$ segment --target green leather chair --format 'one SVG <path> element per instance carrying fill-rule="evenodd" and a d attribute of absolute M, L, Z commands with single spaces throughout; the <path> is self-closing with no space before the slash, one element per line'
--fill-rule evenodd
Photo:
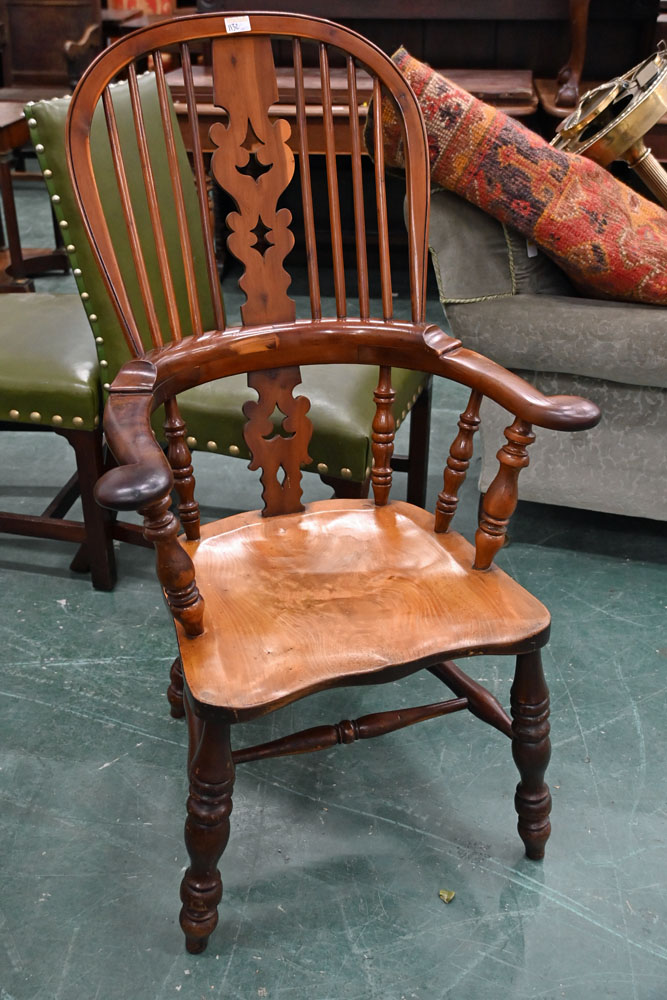
<path fill-rule="evenodd" d="M 100 369 L 103 395 L 120 367 L 131 355 L 86 238 L 71 188 L 64 155 L 64 128 L 69 98 L 62 98 L 26 107 L 31 133 L 94 337 Z M 371 450 L 371 428 L 374 412 L 372 397 L 378 373 L 366 366 L 350 367 L 344 380 L 329 366 L 303 368 L 303 389 L 310 399 L 314 432 L 310 448 L 312 461 L 306 470 L 317 473 L 341 495 L 355 496 L 367 491 Z M 242 432 L 245 421 L 240 407 L 249 398 L 246 376 L 235 376 L 218 383 L 197 388 L 179 398 L 180 411 L 188 427 L 190 449 L 205 450 L 249 458 Z M 408 472 L 408 500 L 424 505 L 430 411 L 430 385 L 428 376 L 406 371 L 394 373 L 396 397 L 394 412 L 399 425 L 412 410 L 409 457 L 396 457 L 395 468 Z M 127 89 L 120 84 L 114 98 L 121 142 L 132 151 L 135 167 L 128 172 L 133 200 L 139 206 L 141 231 L 149 235 L 151 229 Z M 132 264 L 104 122 L 99 121 L 93 157 L 99 156 L 107 182 L 101 192 L 104 202 L 118 203 L 117 222 L 112 236 L 117 247 L 125 246 L 132 293 L 139 302 L 140 292 Z M 147 73 L 139 80 L 148 132 L 152 121 L 159 123 L 159 107 L 153 76 Z M 195 189 L 190 186 L 187 209 L 195 254 L 203 261 L 203 241 Z M 168 204 L 171 199 L 171 182 L 165 161 L 154 162 L 159 203 Z M 147 236 L 144 249 L 153 267 L 158 313 L 167 314 L 159 278 L 155 250 Z M 185 275 L 176 273 L 176 292 L 185 330 L 188 326 Z M 179 239 L 175 217 L 167 219 L 167 239 L 171 260 L 179 257 Z M 210 293 L 201 294 L 204 324 L 214 325 L 210 310 Z M 187 154 L 176 127 L 182 169 L 191 177 Z M 143 343 L 150 343 L 147 326 Z M 205 267 L 201 265 L 201 279 L 205 282 Z"/>
<path fill-rule="evenodd" d="M 92 490 L 103 468 L 101 420 L 101 388 L 99 383 L 98 364 L 86 317 L 77 295 L 31 293 L 0 295 L 0 431 L 54 432 L 65 438 L 74 449 L 77 471 L 40 515 L 0 511 L 0 532 L 63 540 L 79 544 L 71 568 L 80 571 L 90 570 L 93 584 L 97 589 L 111 590 L 115 581 L 115 564 L 112 536 L 113 523 L 108 513 L 95 504 Z M 83 520 L 77 521 L 64 517 L 81 493 Z"/>

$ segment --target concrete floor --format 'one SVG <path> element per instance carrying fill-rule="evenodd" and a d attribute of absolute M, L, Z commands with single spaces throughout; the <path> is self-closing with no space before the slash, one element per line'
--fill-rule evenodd
<path fill-rule="evenodd" d="M 178 886 L 186 858 L 182 838 L 185 792 L 185 726 L 169 717 L 163 691 L 175 646 L 147 550 L 119 548 L 119 582 L 113 593 L 98 593 L 67 568 L 74 549 L 66 544 L 0 536 L 0 767 L 2 884 L 0 891 L 0 1000 L 149 1000 L 153 998 L 313 1000 L 515 1000 L 661 999 L 667 997 L 667 741 L 665 737 L 667 558 L 664 525 L 521 503 L 499 562 L 547 604 L 555 622 L 544 660 L 552 693 L 553 832 L 543 864 L 525 860 L 516 831 L 512 798 L 517 778 L 506 739 L 463 712 L 373 741 L 314 755 L 238 767 L 231 836 L 221 867 L 225 889 L 219 925 L 204 956 L 186 956 L 178 923 Z M 241 729 L 237 743 L 269 739 L 288 730 L 442 697 L 442 685 L 426 674 L 383 688 L 328 692 Z M 64 479 L 71 463 L 66 443 L 49 435 L 0 435 L 0 507 L 37 510 Z M 196 472 L 206 513 L 258 505 L 255 477 L 236 460 L 199 454 Z M 463 395 L 457 386 L 436 392 L 429 497 L 432 506 Z M 511 660 L 480 658 L 469 669 L 507 705 L 512 668 Z M 467 535 L 473 531 L 476 501 L 473 474 L 457 526 Z M 322 495 L 315 477 L 306 477 L 309 496 Z M 457 893 L 449 906 L 438 899 L 441 888 Z"/>

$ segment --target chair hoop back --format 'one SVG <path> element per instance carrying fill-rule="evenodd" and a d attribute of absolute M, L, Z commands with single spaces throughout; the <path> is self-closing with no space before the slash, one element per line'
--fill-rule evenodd
<path fill-rule="evenodd" d="M 294 214 L 279 203 L 292 181 L 300 187 L 300 237 L 305 245 L 312 319 L 321 320 L 323 311 L 318 253 L 318 206 L 314 197 L 309 154 L 314 150 L 324 153 L 336 319 L 347 318 L 350 264 L 354 258 L 359 319 L 368 320 L 376 310 L 384 321 L 392 319 L 392 270 L 382 135 L 381 96 L 389 95 L 403 125 L 406 167 L 405 183 L 408 230 L 407 260 L 414 323 L 424 319 L 429 192 L 425 131 L 416 98 L 389 57 L 353 31 L 314 17 L 253 12 L 188 16 L 142 29 L 107 48 L 90 67 L 73 96 L 67 126 L 69 166 L 88 232 L 133 354 L 143 354 L 141 329 L 147 324 L 153 346 L 225 327 L 207 182 L 208 171 L 237 209 L 227 216 L 228 248 L 244 267 L 240 284 L 248 298 L 242 309 L 242 325 L 289 322 L 295 319 L 285 262 L 294 242 Z M 100 104 L 105 118 L 132 264 L 141 297 L 130 294 L 102 206 L 89 138 Z M 124 149 L 116 123 L 113 82 L 127 79 L 144 189 L 142 210 L 149 214 L 168 323 L 162 322 L 137 218 Z M 162 133 L 157 154 L 148 138 L 139 85 L 139 69 L 148 62 L 152 66 L 161 111 Z M 192 243 L 186 221 L 188 192 L 178 169 L 179 124 L 190 150 L 201 228 Z M 346 248 L 341 206 L 348 193 L 339 182 L 341 151 L 350 153 L 353 250 Z M 377 257 L 380 280 L 380 307 L 374 306 L 371 293 L 368 237 L 371 211 L 377 222 Z M 369 197 L 369 171 L 363 167 L 361 129 L 370 99 L 374 160 L 372 179 L 373 195 Z M 155 156 L 167 159 L 172 179 L 172 200 L 167 207 L 157 196 L 154 172 Z M 175 265 L 165 246 L 164 218 L 175 215 L 182 235 L 181 260 Z M 179 305 L 174 267 L 182 274 L 187 293 L 187 310 Z M 320 104 L 315 114 L 309 82 L 315 77 Z M 205 80 L 199 63 L 202 48 L 212 68 Z M 203 260 L 198 260 L 197 243 L 203 244 Z M 279 50 L 281 70 L 276 70 L 275 51 Z"/>

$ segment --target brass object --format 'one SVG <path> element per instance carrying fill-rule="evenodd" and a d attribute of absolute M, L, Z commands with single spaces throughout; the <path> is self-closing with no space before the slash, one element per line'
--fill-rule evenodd
<path fill-rule="evenodd" d="M 662 42 L 656 53 L 625 74 L 586 93 L 575 110 L 559 124 L 556 135 L 551 144 L 558 149 L 582 154 L 607 167 L 615 160 L 623 159 L 635 170 L 663 206 L 667 208 L 667 174 L 644 143 L 643 137 L 667 112 L 667 48 Z"/>

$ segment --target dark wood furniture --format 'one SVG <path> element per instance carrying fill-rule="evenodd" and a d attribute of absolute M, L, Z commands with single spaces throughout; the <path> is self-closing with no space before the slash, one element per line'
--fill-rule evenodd
<path fill-rule="evenodd" d="M 66 50 L 67 42 L 82 45 L 92 30 L 101 23 L 101 0 L 0 0 L 0 19 L 5 25 L 6 46 L 3 52 L 3 86 L 62 85 L 65 90 L 69 86 L 72 74 Z M 78 57 L 80 52 L 72 52 Z"/>
<path fill-rule="evenodd" d="M 537 76 L 555 79 L 571 50 L 568 0 L 466 0 L 417 0 L 412 5 L 396 0 L 387 0 L 382 4 L 362 4 L 349 0 L 292 0 L 290 7 L 294 12 L 331 18 L 360 32 L 391 54 L 401 43 L 416 57 L 429 62 L 432 66 L 468 69 L 528 69 Z M 590 79 L 606 79 L 633 65 L 651 51 L 659 0 L 591 0 L 589 19 L 589 44 L 586 51 L 585 74 Z M 198 0 L 197 9 L 203 12 L 237 9 L 232 0 Z M 262 9 L 281 10 L 280 0 L 267 0 Z"/>
<path fill-rule="evenodd" d="M 154 348 L 122 368 L 111 388 L 104 426 L 119 466 L 99 482 L 96 496 L 105 507 L 141 511 L 146 538 L 155 544 L 158 576 L 174 619 L 180 650 L 168 692 L 173 714 L 188 714 L 190 791 L 185 836 L 191 862 L 181 885 L 181 922 L 190 952 L 202 952 L 215 925 L 222 886 L 216 864 L 229 838 L 235 765 L 252 759 L 318 750 L 384 733 L 465 708 L 509 737 L 520 776 L 516 797 L 518 828 L 529 857 L 541 859 L 549 832 L 550 795 L 543 778 L 549 756 L 548 694 L 538 654 L 549 633 L 547 609 L 493 564 L 517 500 L 517 479 L 534 437 L 531 425 L 570 430 L 592 427 L 600 417 L 596 407 L 579 397 L 548 397 L 424 321 L 429 197 L 427 144 L 420 110 L 393 63 L 379 50 L 345 29 L 307 17 L 251 13 L 230 21 L 224 17 L 182 19 L 146 29 L 107 51 L 83 79 L 71 103 L 68 125 L 72 179 L 130 346 L 141 347 L 140 329 L 147 316 Z M 309 460 L 309 401 L 296 393 L 302 363 L 377 365 L 372 474 L 374 498 L 301 503 L 300 467 Z M 391 95 L 405 128 L 405 180 L 411 320 L 395 320 L 381 119 L 372 116 L 375 155 L 370 198 L 362 190 L 362 158 L 356 114 L 349 125 L 355 253 L 344 260 L 330 77 L 330 54 L 344 51 L 350 107 L 357 108 L 356 70 L 362 68 L 373 80 L 373 107 L 379 107 L 381 90 Z M 264 507 L 201 527 L 191 464 L 177 394 L 236 372 L 248 372 L 245 440 L 262 481 Z M 206 244 L 203 264 L 197 267 L 184 240 L 181 260 L 159 253 L 168 314 L 158 319 L 116 133 L 111 80 L 127 73 L 157 246 L 162 248 L 161 220 L 184 209 L 161 51 L 180 54 L 193 143 L 193 168 Z M 455 380 L 472 390 L 447 460 L 435 517 L 412 504 L 389 500 L 394 429 L 392 367 L 404 366 Z M 230 725 L 258 717 L 316 691 L 341 686 L 386 682 L 427 668 L 454 693 L 443 702 L 317 727 L 262 745 L 232 750 Z M 214 78 L 209 104 L 227 110 L 211 128 L 213 179 L 235 199 L 229 243 L 244 267 L 240 283 L 247 296 L 240 327 L 226 328 L 218 286 L 189 48 L 209 39 Z M 499 473 L 485 496 L 474 546 L 449 529 L 471 454 L 483 394 L 498 400 L 514 415 L 499 453 Z M 328 200 L 334 268 L 334 301 L 322 301 L 309 164 L 309 134 L 302 69 L 306 51 L 320 66 Z M 140 294 L 127 287 L 107 225 L 89 152 L 89 129 L 100 101 L 105 109 Z M 134 64 L 148 53 L 154 55 L 165 135 L 158 145 L 175 180 L 171 205 L 152 197 L 153 175 Z M 300 178 L 311 307 L 309 319 L 296 319 L 288 271 L 293 219 L 279 200 L 297 172 Z M 493 696 L 461 670 L 452 659 L 482 653 L 516 655 L 510 717 Z M 270 115 L 278 95 L 272 38 L 293 54 L 296 125 Z M 172 282 L 182 263 L 190 305 L 187 331 L 175 307 Z M 151 411 L 164 403 L 169 450 L 166 458 L 151 430 Z M 204 266 L 214 329 L 203 319 L 197 279 Z M 378 219 L 378 259 L 370 260 L 365 230 L 371 213 Z M 179 497 L 178 518 L 170 508 L 174 484 Z"/>
<path fill-rule="evenodd" d="M 0 277 L 0 292 L 34 291 L 34 285 L 30 278 L 55 270 L 61 270 L 66 273 L 69 268 L 66 252 L 59 248 L 48 250 L 22 247 L 21 243 L 13 189 L 11 162 L 14 150 L 28 144 L 30 140 L 29 126 L 23 111 L 23 104 L 18 101 L 0 101 L 0 186 L 8 252 L 0 251 L 0 267 L 4 272 Z"/>

